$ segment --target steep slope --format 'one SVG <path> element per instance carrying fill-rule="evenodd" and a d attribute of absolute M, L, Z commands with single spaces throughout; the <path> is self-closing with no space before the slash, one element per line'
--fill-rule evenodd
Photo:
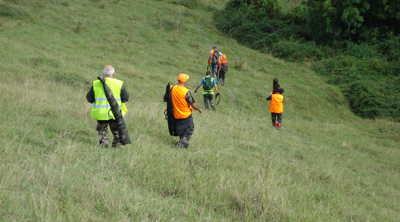
<path fill-rule="evenodd" d="M 215 29 L 212 18 L 224 2 L 199 1 L 199 6 L 191 9 L 180 4 L 185 1 L 116 0 L 28 1 L 7 0 L 0 3 L 0 56 L 2 63 L 0 89 L 2 126 L 0 130 L 1 146 L 0 217 L 4 220 L 55 220 L 138 221 L 157 220 L 200 221 L 269 220 L 273 221 L 374 220 L 395 221 L 400 215 L 399 159 L 400 125 L 383 120 L 367 121 L 354 116 L 349 110 L 338 89 L 327 84 L 304 65 L 288 63 L 246 48 Z M 205 73 L 209 51 L 215 43 L 228 58 L 230 66 L 225 87 L 219 86 L 223 97 L 215 112 L 194 113 L 195 131 L 188 150 L 177 150 L 173 146 L 177 139 L 169 136 L 163 113 L 166 106 L 161 99 L 167 82 L 175 83 L 178 74 L 183 72 L 191 75 L 187 87 L 193 91 Z M 96 122 L 90 118 L 90 107 L 85 98 L 91 83 L 108 63 L 116 68 L 116 77 L 123 80 L 131 96 L 126 119 L 133 144 L 121 149 L 103 149 L 97 145 Z M 271 127 L 266 97 L 271 90 L 272 80 L 276 76 L 285 90 L 285 110 L 282 130 L 278 131 Z M 196 103 L 203 107 L 201 93 L 195 94 Z"/>

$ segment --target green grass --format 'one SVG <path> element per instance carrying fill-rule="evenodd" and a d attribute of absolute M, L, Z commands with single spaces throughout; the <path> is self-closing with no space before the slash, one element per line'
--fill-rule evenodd
<path fill-rule="evenodd" d="M 400 216 L 400 164 L 399 160 L 400 124 L 384 120 L 363 120 L 351 113 L 338 88 L 329 85 L 305 65 L 289 63 L 262 54 L 238 44 L 228 36 L 216 30 L 213 23 L 213 15 L 224 6 L 225 1 L 199 1 L 197 8 L 189 9 L 180 1 L 62 0 L 2 0 L 0 4 L 0 56 L 1 60 L 0 105 L 2 127 L 0 127 L 0 221 L 7 221 L 396 221 Z M 173 148 L 178 138 L 169 136 L 163 113 L 166 107 L 162 98 L 167 82 L 176 83 L 177 74 L 184 72 L 190 75 L 187 86 L 192 92 L 205 74 L 208 54 L 214 43 L 227 56 L 230 66 L 225 87 L 219 86 L 222 98 L 216 112 L 194 113 L 195 131 L 187 151 Z M 126 122 L 133 143 L 121 149 L 105 149 L 97 146 L 96 121 L 90 118 L 90 104 L 84 99 L 92 83 L 108 63 L 116 68 L 116 78 L 123 80 L 131 96 L 127 106 Z M 281 131 L 272 128 L 266 99 L 275 76 L 285 90 L 285 109 Z M 193 95 L 200 107 L 204 107 L 200 92 Z"/>

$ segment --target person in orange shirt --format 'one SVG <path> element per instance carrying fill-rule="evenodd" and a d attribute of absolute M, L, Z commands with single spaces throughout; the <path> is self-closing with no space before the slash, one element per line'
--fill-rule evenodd
<path fill-rule="evenodd" d="M 284 105 L 283 107 L 283 100 L 284 96 L 282 95 L 284 91 L 283 87 L 282 89 L 281 87 L 278 92 L 274 93 L 272 91 L 266 99 L 267 100 L 271 100 L 269 109 L 270 109 L 272 119 L 272 123 L 273 127 L 277 128 L 279 131 L 282 126 L 283 112 Z M 276 118 L 278 122 L 277 124 L 276 122 Z"/>
<path fill-rule="evenodd" d="M 175 120 L 176 130 L 177 134 L 180 138 L 179 142 L 175 145 L 179 148 L 189 148 L 189 144 L 188 142 L 192 135 L 194 131 L 194 125 L 192 115 L 193 111 L 192 108 L 202 113 L 202 109 L 197 105 L 189 90 L 185 87 L 186 83 L 189 78 L 189 75 L 183 73 L 178 76 L 178 85 L 171 85 L 171 95 L 173 107 L 173 112 Z M 164 98 L 164 102 L 167 102 L 167 97 L 165 93 Z"/>

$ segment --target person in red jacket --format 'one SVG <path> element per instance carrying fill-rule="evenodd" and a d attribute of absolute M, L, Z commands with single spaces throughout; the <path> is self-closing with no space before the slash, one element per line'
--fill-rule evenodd
<path fill-rule="evenodd" d="M 283 88 L 280 88 L 278 92 L 274 93 L 272 91 L 266 99 L 267 100 L 271 100 L 269 109 L 270 109 L 272 120 L 272 125 L 279 130 L 282 126 L 283 113 L 284 109 L 283 103 L 284 97 L 282 94 L 283 94 L 284 90 Z M 276 119 L 279 122 L 277 123 L 276 124 Z"/>

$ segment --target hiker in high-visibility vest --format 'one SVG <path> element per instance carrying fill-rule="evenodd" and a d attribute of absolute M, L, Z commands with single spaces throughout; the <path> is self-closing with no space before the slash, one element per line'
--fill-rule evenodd
<path fill-rule="evenodd" d="M 209 75 L 211 75 L 211 72 L 209 71 L 206 72 L 206 77 L 201 80 L 201 81 L 194 91 L 196 93 L 197 93 L 197 89 L 202 85 L 203 85 L 203 92 L 204 104 L 206 109 L 209 109 L 208 102 L 209 102 L 213 110 L 215 110 L 215 107 L 213 101 L 213 97 L 214 93 L 213 88 L 215 88 L 217 94 L 218 94 L 218 90 L 215 79 Z"/>
<path fill-rule="evenodd" d="M 110 125 L 110 129 L 114 137 L 114 139 L 112 143 L 112 147 L 117 147 L 120 145 L 119 141 L 119 137 L 117 123 L 113 114 L 109 103 L 106 97 L 103 85 L 100 80 L 94 80 L 92 86 L 86 96 L 87 101 L 92 104 L 91 117 L 97 121 L 96 131 L 98 131 L 99 144 L 105 147 L 109 146 L 110 142 L 107 136 L 107 129 Z M 115 70 L 111 65 L 107 65 L 103 70 L 103 74 L 105 75 L 105 81 L 108 86 L 109 87 L 119 106 L 123 116 L 127 110 L 125 104 L 129 99 L 129 94 L 126 89 L 122 81 L 114 78 L 115 74 Z"/>
<path fill-rule="evenodd" d="M 228 70 L 228 63 L 226 55 L 222 55 L 220 60 L 219 63 L 219 70 L 218 68 L 219 74 L 219 79 L 221 83 L 222 86 L 224 86 L 226 73 Z"/>
<path fill-rule="evenodd" d="M 271 100 L 269 109 L 271 113 L 272 123 L 273 127 L 274 127 L 279 130 L 282 126 L 283 113 L 284 109 L 283 102 L 284 98 L 283 94 L 284 90 L 283 88 L 280 88 L 278 92 L 274 93 L 272 91 L 266 99 L 267 100 Z M 279 122 L 277 123 L 276 124 L 276 119 Z"/>
<path fill-rule="evenodd" d="M 176 131 L 180 138 L 179 142 L 175 145 L 179 148 L 189 148 L 189 141 L 194 131 L 194 126 L 192 114 L 193 112 L 192 108 L 202 113 L 202 109 L 197 105 L 189 90 L 185 87 L 186 83 L 189 78 L 190 77 L 186 74 L 183 73 L 178 76 L 178 85 L 171 85 L 171 94 L 173 106 L 173 110 L 175 121 Z M 164 94 L 164 102 L 167 102 L 166 94 Z"/>
<path fill-rule="evenodd" d="M 210 52 L 208 60 L 208 65 L 211 66 L 211 73 L 212 77 L 218 80 L 218 65 L 220 56 L 224 55 L 218 50 L 216 45 L 214 45 L 212 50 Z M 215 59 L 214 57 L 215 54 Z"/>

